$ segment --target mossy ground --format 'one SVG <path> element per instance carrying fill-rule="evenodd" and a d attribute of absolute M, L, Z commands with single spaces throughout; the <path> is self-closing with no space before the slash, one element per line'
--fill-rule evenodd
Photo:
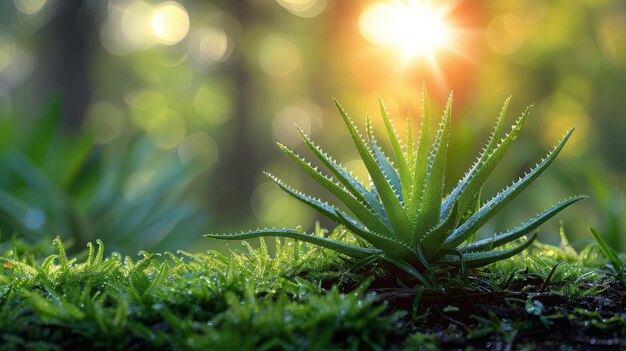
<path fill-rule="evenodd" d="M 140 349 L 187 350 L 331 350 L 546 349 L 619 349 L 626 346 L 626 290 L 597 269 L 604 263 L 596 250 L 574 251 L 568 244 L 564 247 L 537 246 L 520 256 L 474 271 L 466 278 L 453 271 L 441 274 L 442 288 L 418 289 L 403 279 L 383 274 L 383 270 L 370 267 L 350 273 L 350 263 L 331 251 L 292 240 L 278 241 L 269 249 L 262 240 L 260 247 L 228 256 L 215 252 L 154 254 L 142 252 L 138 258 L 123 257 L 115 253 L 105 256 L 101 243 L 74 258 L 67 258 L 61 241 L 45 241 L 31 246 L 15 240 L 5 245 L 0 264 L 0 342 L 2 350 Z M 332 236 L 345 236 L 337 230 Z"/>

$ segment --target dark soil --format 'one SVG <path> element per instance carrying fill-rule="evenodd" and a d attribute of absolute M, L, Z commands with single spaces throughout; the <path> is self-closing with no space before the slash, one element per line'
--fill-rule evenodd
<path fill-rule="evenodd" d="M 449 289 L 373 288 L 380 301 L 389 304 L 390 310 L 413 311 L 402 318 L 398 333 L 399 341 L 405 339 L 408 334 L 423 333 L 431 345 L 425 344 L 417 348 L 451 350 L 465 349 L 482 350 L 626 350 L 626 291 L 619 283 L 607 280 L 589 288 L 598 292 L 587 296 L 567 296 L 545 291 L 542 285 L 527 278 L 512 283 L 507 289 L 498 290 L 476 287 L 476 284 L 468 284 L 472 288 L 461 288 Z"/>

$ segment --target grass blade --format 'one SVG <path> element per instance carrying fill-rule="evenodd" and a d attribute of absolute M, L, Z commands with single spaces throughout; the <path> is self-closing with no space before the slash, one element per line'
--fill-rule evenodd
<path fill-rule="evenodd" d="M 621 260 L 611 248 L 601 234 L 591 227 L 588 227 L 591 233 L 598 244 L 600 249 L 611 264 L 617 273 L 623 273 L 623 269 L 624 265 Z"/>

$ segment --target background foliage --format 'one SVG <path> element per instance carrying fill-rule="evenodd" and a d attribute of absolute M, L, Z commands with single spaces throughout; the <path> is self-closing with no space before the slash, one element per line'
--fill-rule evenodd
<path fill-rule="evenodd" d="M 457 54 L 448 52 L 438 55 L 439 74 L 422 60 L 400 64 L 394 51 L 367 41 L 359 31 L 359 16 L 373 1 L 284 0 L 212 1 L 102 1 L 17 0 L 0 3 L 0 225 L 5 241 L 14 231 L 26 236 L 58 235 L 81 244 L 100 238 L 117 250 L 192 248 L 199 249 L 217 243 L 201 239 L 201 233 L 236 230 L 258 225 L 311 226 L 316 216 L 262 177 L 261 169 L 282 175 L 291 184 L 325 197 L 322 190 L 291 169 L 272 142 L 277 139 L 299 152 L 304 150 L 293 124 L 297 124 L 361 175 L 364 170 L 343 134 L 330 97 L 337 97 L 360 123 L 366 114 L 377 115 L 376 96 L 384 97 L 393 118 L 402 119 L 410 109 L 417 116 L 420 81 L 427 82 L 438 111 L 450 89 L 455 91 L 454 133 L 461 136 L 450 145 L 448 179 L 458 179 L 473 160 L 503 100 L 512 93 L 511 115 L 518 115 L 528 103 L 536 103 L 533 115 L 509 156 L 503 160 L 503 169 L 484 191 L 487 197 L 532 164 L 534 155 L 541 154 L 559 139 L 561 131 L 575 124 L 578 130 L 550 173 L 486 231 L 503 230 L 503 223 L 515 223 L 571 193 L 592 195 L 591 199 L 560 215 L 572 240 L 589 240 L 586 228 L 591 224 L 607 235 L 612 247 L 625 248 L 620 236 L 624 223 L 624 160 L 626 120 L 623 102 L 626 79 L 626 4 L 619 0 L 558 0 L 455 2 L 449 18 L 465 32 Z M 557 226 L 555 222 L 544 229 L 539 240 L 558 243 Z M 53 110 L 58 99 L 59 113 Z"/>

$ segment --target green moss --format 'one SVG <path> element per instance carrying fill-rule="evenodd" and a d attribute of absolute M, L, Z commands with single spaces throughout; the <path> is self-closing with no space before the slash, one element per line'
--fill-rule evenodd
<path fill-rule="evenodd" d="M 534 342 L 515 334 L 548 329 L 552 326 L 573 325 L 610 337 L 626 330 L 626 321 L 618 315 L 612 316 L 579 303 L 591 292 L 598 296 L 609 288 L 605 276 L 595 272 L 600 263 L 597 250 L 588 249 L 581 253 L 562 247 L 539 245 L 517 257 L 508 259 L 475 272 L 471 281 L 463 281 L 458 272 L 451 271 L 445 284 L 451 289 L 462 287 L 479 292 L 494 291 L 494 300 L 475 299 L 478 310 L 488 300 L 501 310 L 519 316 L 512 320 L 504 314 L 476 314 L 453 298 L 454 291 L 424 289 L 421 302 L 409 294 L 409 302 L 415 309 L 404 307 L 397 298 L 384 297 L 379 288 L 397 284 L 384 275 L 385 269 L 349 272 L 350 264 L 335 252 L 302 242 L 278 239 L 272 246 L 261 240 L 258 247 L 227 255 L 212 251 L 204 253 L 140 253 L 139 258 L 123 257 L 116 253 L 105 255 L 102 243 L 91 245 L 77 258 L 67 256 L 59 239 L 30 246 L 15 240 L 0 257 L 0 344 L 3 350 L 19 349 L 46 350 L 90 349 L 237 350 L 360 350 L 453 349 L 465 344 L 484 346 L 487 342 L 514 340 L 530 345 Z M 547 297 L 575 301 L 569 310 L 549 305 Z M 329 237 L 349 242 L 356 239 L 337 229 Z M 505 289 L 511 296 L 498 297 Z M 318 227 L 318 235 L 325 235 Z"/>
<path fill-rule="evenodd" d="M 102 349 L 222 349 L 226 350 L 297 349 L 382 349 L 394 327 L 396 317 L 384 313 L 384 304 L 374 304 L 374 297 L 364 293 L 365 284 L 349 293 L 340 292 L 337 286 L 322 290 L 321 283 L 328 278 L 340 279 L 341 273 L 328 272 L 330 267 L 341 268 L 344 263 L 336 255 L 325 250 L 288 240 L 276 242 L 272 259 L 264 241 L 258 249 L 228 257 L 216 252 L 190 254 L 185 252 L 158 254 L 141 252 L 138 260 L 114 253 L 104 258 L 102 242 L 98 242 L 97 251 L 90 245 L 87 257 L 81 261 L 66 258 L 62 244 L 56 239 L 57 253 L 44 258 L 34 253 L 7 251 L 0 260 L 0 342 L 4 349 L 84 349 L 85 345 Z"/>

